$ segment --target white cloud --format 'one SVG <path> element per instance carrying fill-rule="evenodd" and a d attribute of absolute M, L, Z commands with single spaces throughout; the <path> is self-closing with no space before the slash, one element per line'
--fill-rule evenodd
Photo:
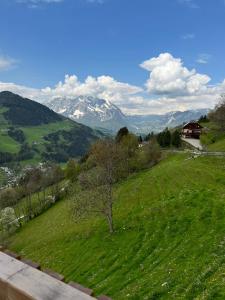
<path fill-rule="evenodd" d="M 169 53 L 161 53 L 158 57 L 154 57 L 147 60 L 143 62 L 140 66 L 150 72 L 149 78 L 146 84 L 146 87 L 149 93 L 153 94 L 172 95 L 178 96 L 185 95 L 191 95 L 200 93 L 206 89 L 207 85 L 211 79 L 206 75 L 197 73 L 195 69 L 190 70 L 183 66 L 183 61 L 179 58 L 175 58 Z"/>
<path fill-rule="evenodd" d="M 84 81 L 80 81 L 76 75 L 66 75 L 65 80 L 52 87 L 46 87 L 42 89 L 36 89 L 11 83 L 6 83 L 0 82 L 0 91 L 8 90 L 34 100 L 44 103 L 58 97 L 64 98 L 67 97 L 71 98 L 83 95 L 89 95 L 111 101 L 120 107 L 125 113 L 132 114 L 159 114 L 171 111 L 205 108 L 212 108 L 218 101 L 220 94 L 225 93 L 225 80 L 213 86 L 209 85 L 210 77 L 205 74 L 200 74 L 195 70 L 190 70 L 186 68 L 180 58 L 175 58 L 169 53 L 163 53 L 156 57 L 151 58 L 141 64 L 141 67 L 147 70 L 150 74 L 145 89 L 141 87 L 118 81 L 112 77 L 103 75 L 98 77 L 88 76 Z"/>
<path fill-rule="evenodd" d="M 24 86 L 22 85 L 18 85 L 14 83 L 10 83 L 0 82 L 0 92 L 3 91 L 10 91 L 16 94 L 18 94 L 24 97 L 38 101 L 40 101 L 44 100 L 44 96 L 41 90 Z"/>
<path fill-rule="evenodd" d="M 53 88 L 48 87 L 42 90 L 43 94 L 50 98 L 50 99 L 58 97 L 74 97 L 82 95 L 90 95 L 96 97 L 105 99 L 113 102 L 119 104 L 125 100 L 127 100 L 129 96 L 142 92 L 142 88 L 125 83 L 117 81 L 113 78 L 109 76 L 100 76 L 96 78 L 89 75 L 84 82 L 80 82 L 77 77 L 78 76 L 72 75 L 73 76 L 65 75 L 65 82 L 60 82 Z"/>
<path fill-rule="evenodd" d="M 7 56 L 0 55 L 0 71 L 5 71 L 10 69 L 14 67 L 15 65 L 16 67 L 17 62 L 16 60 L 11 58 Z"/>
<path fill-rule="evenodd" d="M 199 54 L 197 59 L 196 62 L 200 64 L 207 64 L 209 61 L 211 57 L 211 55 L 206 53 L 203 53 Z"/>

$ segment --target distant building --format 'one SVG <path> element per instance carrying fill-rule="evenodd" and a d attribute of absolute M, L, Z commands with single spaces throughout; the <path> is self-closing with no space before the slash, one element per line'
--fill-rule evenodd
<path fill-rule="evenodd" d="M 184 125 L 182 131 L 182 135 L 186 138 L 194 138 L 199 139 L 202 132 L 203 127 L 197 122 L 193 121 L 190 122 Z"/>

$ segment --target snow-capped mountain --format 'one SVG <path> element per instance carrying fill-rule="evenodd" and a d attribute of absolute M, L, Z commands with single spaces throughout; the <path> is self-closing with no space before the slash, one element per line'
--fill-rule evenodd
<path fill-rule="evenodd" d="M 74 98 L 57 98 L 48 103 L 47 106 L 56 112 L 76 121 L 91 127 L 98 128 L 104 128 L 111 131 L 115 131 L 126 125 L 126 117 L 118 107 L 110 102 L 103 99 L 100 99 L 89 96 L 81 96 Z"/>
<path fill-rule="evenodd" d="M 127 116 L 115 105 L 110 102 L 103 99 L 100 99 L 89 96 L 81 96 L 74 98 L 57 98 L 48 103 L 47 106 L 56 112 L 85 125 L 95 128 L 100 128 L 108 130 L 114 133 L 122 127 L 127 126 L 132 131 L 136 133 L 148 133 L 151 131 L 158 132 L 163 130 L 167 127 L 172 128 L 193 120 L 198 120 L 203 115 L 207 114 L 209 110 L 205 109 L 172 112 L 162 115 L 156 115 L 152 114 L 146 115 L 137 115 Z"/>

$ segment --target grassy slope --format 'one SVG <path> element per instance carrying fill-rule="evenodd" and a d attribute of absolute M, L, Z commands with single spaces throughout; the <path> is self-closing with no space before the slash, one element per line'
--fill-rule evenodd
<path fill-rule="evenodd" d="M 145 171 L 134 176 L 117 187 L 116 192 L 118 199 L 114 212 L 115 218 L 116 232 L 113 236 L 109 235 L 104 221 L 97 218 L 78 224 L 73 223 L 70 217 L 68 201 L 61 201 L 48 211 L 28 224 L 13 237 L 11 248 L 34 260 L 39 262 L 44 266 L 64 274 L 68 280 L 74 280 L 94 289 L 98 293 L 105 293 L 117 299 L 225 299 L 225 236 L 224 232 L 225 224 L 225 181 L 224 177 L 225 165 L 225 158 L 200 158 L 188 160 L 182 155 L 177 155 L 167 159 L 151 170 Z"/>
<path fill-rule="evenodd" d="M 69 120 L 65 120 L 65 121 L 51 123 L 38 126 L 26 127 L 21 127 L 20 129 L 24 132 L 26 139 L 27 143 L 31 146 L 34 142 L 36 146 L 41 152 L 45 151 L 44 142 L 46 145 L 46 141 L 44 140 L 44 136 L 46 136 L 49 134 L 54 133 L 60 130 L 63 130 L 68 131 L 73 128 L 74 124 Z M 39 162 L 41 158 L 37 153 L 34 158 L 31 160 L 25 162 L 27 163 L 35 163 Z"/>
<path fill-rule="evenodd" d="M 202 123 L 202 126 L 207 128 L 208 130 L 206 133 L 201 136 L 201 141 L 204 146 L 205 144 L 206 149 L 210 151 L 220 151 L 225 152 L 225 133 L 220 131 L 214 123 L 210 122 L 208 123 Z"/>
<path fill-rule="evenodd" d="M 63 130 L 69 130 L 73 127 L 73 123 L 69 120 L 64 120 L 66 121 L 57 122 L 43 125 L 32 127 L 21 127 L 26 137 L 27 141 L 30 145 L 34 142 L 36 142 L 40 143 L 44 142 L 43 137 L 51 133 L 58 132 L 56 131 Z"/>
<path fill-rule="evenodd" d="M 25 127 L 21 126 L 13 126 L 21 130 L 25 133 L 26 141 L 31 147 L 33 143 L 40 151 L 40 152 L 45 151 L 44 142 L 46 145 L 47 141 L 43 137 L 53 133 L 59 132 L 57 131 L 62 130 L 68 131 L 76 127 L 78 128 L 80 126 L 69 120 L 65 119 L 64 121 L 55 122 L 47 124 L 36 126 L 29 126 Z M 4 117 L 3 114 L 8 109 L 6 108 L 0 107 L 0 152 L 8 152 L 14 154 L 18 153 L 22 145 L 9 136 L 7 132 L 8 128 L 11 126 L 8 122 Z M 40 154 L 36 153 L 34 157 L 30 160 L 23 161 L 22 164 L 30 164 L 39 162 L 41 158 Z"/>
<path fill-rule="evenodd" d="M 219 140 L 212 144 L 208 145 L 207 149 L 211 151 L 218 151 L 225 152 L 225 137 L 223 138 L 220 140 Z"/>
<path fill-rule="evenodd" d="M 6 130 L 8 126 L 8 122 L 4 119 L 3 113 L 7 111 L 7 109 L 0 106 L 0 144 L 0 153 L 1 151 L 4 152 L 16 153 L 19 151 L 20 147 L 19 143 L 18 143 L 10 137 L 8 135 Z"/>
<path fill-rule="evenodd" d="M 49 134 L 56 132 L 60 130 L 69 130 L 73 128 L 74 127 L 74 123 L 73 122 L 69 120 L 65 120 L 65 121 L 56 122 L 48 124 L 41 125 L 39 126 L 32 126 L 26 127 L 16 126 L 16 128 L 21 129 L 24 133 L 26 138 L 26 142 L 31 146 L 34 142 L 41 146 L 44 142 L 44 141 L 43 137 Z M 2 113 L 6 110 L 0 110 L 0 137 L 1 141 L 0 146 L 0 151 L 5 152 L 15 153 L 19 151 L 20 148 L 20 144 L 10 137 L 8 135 L 6 131 L 6 129 L 10 126 L 6 120 L 5 121 L 4 117 Z"/>

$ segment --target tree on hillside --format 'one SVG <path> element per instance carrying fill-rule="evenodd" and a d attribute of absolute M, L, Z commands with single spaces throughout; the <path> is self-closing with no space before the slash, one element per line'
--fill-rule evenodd
<path fill-rule="evenodd" d="M 146 157 L 146 163 L 151 166 L 156 165 L 154 164 L 158 163 L 161 158 L 161 152 L 160 147 L 156 140 L 157 139 L 153 139 L 146 145 L 145 145 L 144 149 Z"/>
<path fill-rule="evenodd" d="M 87 216 L 90 214 L 102 214 L 107 221 L 110 233 L 113 233 L 114 229 L 113 220 L 113 207 L 114 199 L 112 191 L 112 187 L 109 183 L 107 179 L 106 175 L 103 169 L 97 167 L 88 171 L 82 172 L 79 176 L 80 190 L 75 188 L 74 198 L 73 213 L 76 220 L 78 220 Z"/>
<path fill-rule="evenodd" d="M 172 133 L 171 138 L 171 144 L 176 147 L 179 148 L 181 145 L 181 139 L 180 132 L 177 130 L 176 130 Z"/>
<path fill-rule="evenodd" d="M 220 130 L 225 130 L 225 94 L 223 94 L 222 96 L 221 94 L 220 102 L 210 114 L 209 112 L 209 119 L 217 124 Z"/>
<path fill-rule="evenodd" d="M 113 205 L 115 200 L 113 193 L 113 184 L 119 180 L 123 176 L 124 168 L 124 153 L 120 145 L 110 140 L 106 140 L 104 141 L 99 141 L 95 144 L 93 146 L 90 152 L 90 159 L 95 163 L 95 167 L 87 171 L 83 172 L 79 175 L 79 181 L 81 189 L 79 193 L 76 192 L 74 196 L 74 213 L 77 218 L 88 213 L 102 213 L 107 220 L 110 233 L 114 232 L 113 219 Z"/>
<path fill-rule="evenodd" d="M 66 178 L 73 182 L 77 180 L 80 170 L 80 168 L 79 163 L 78 165 L 74 159 L 70 159 L 67 164 L 65 171 L 65 174 Z"/>
<path fill-rule="evenodd" d="M 128 131 L 127 127 L 124 127 L 120 129 L 117 134 L 115 139 L 117 143 L 120 143 L 124 136 L 127 136 L 129 133 L 129 129 Z"/>
<path fill-rule="evenodd" d="M 120 144 L 121 146 L 124 150 L 127 156 L 127 158 L 131 158 L 135 153 L 138 147 L 139 143 L 137 136 L 131 133 L 127 134 L 129 135 L 124 136 L 121 140 Z"/>

